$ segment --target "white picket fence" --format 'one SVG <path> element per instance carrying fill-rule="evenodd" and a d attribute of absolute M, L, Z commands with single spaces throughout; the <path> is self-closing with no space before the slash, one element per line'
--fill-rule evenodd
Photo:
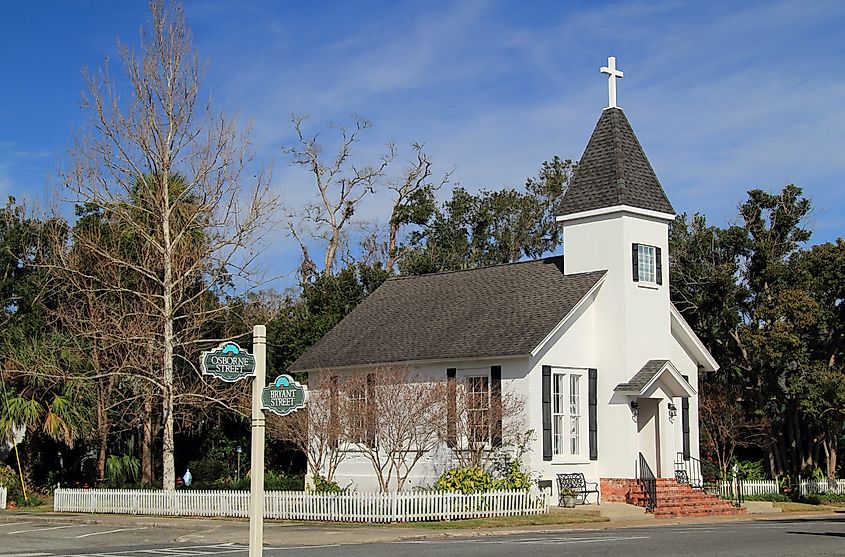
<path fill-rule="evenodd" d="M 841 479 L 830 482 L 826 480 L 819 481 L 813 480 L 802 480 L 800 484 L 800 492 L 802 496 L 804 495 L 826 493 L 845 494 L 845 479 Z"/>
<path fill-rule="evenodd" d="M 0 486 L 0 510 L 1 510 L 6 508 L 7 498 L 7 488 L 1 485 Z"/>
<path fill-rule="evenodd" d="M 832 482 L 811 480 L 801 480 L 799 484 L 799 492 L 801 496 L 824 493 L 845 494 L 845 479 L 840 479 Z M 761 481 L 743 481 L 742 486 L 742 491 L 744 496 L 751 496 L 778 493 L 779 489 L 778 481 L 773 480 L 765 480 Z M 720 496 L 730 498 L 733 489 L 731 482 L 727 481 L 723 481 L 719 486 Z"/>
<path fill-rule="evenodd" d="M 538 514 L 547 512 L 549 504 L 548 495 L 513 490 L 471 494 L 444 492 L 351 493 L 334 494 L 305 492 L 265 492 L 265 518 L 270 519 L 374 523 L 432 521 Z M 58 512 L 108 513 L 142 515 L 223 517 L 248 517 L 249 491 L 175 491 L 84 489 L 59 489 L 54 491 L 54 510 Z"/>

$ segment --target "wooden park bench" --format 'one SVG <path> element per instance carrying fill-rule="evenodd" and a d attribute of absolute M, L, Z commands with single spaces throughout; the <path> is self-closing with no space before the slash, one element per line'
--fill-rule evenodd
<path fill-rule="evenodd" d="M 566 489 L 572 490 L 575 494 L 576 498 L 580 498 L 581 504 L 586 504 L 588 495 L 594 493 L 597 495 L 597 504 L 600 504 L 600 492 L 598 487 L 598 483 L 594 482 L 589 483 L 585 481 L 585 477 L 583 473 L 566 473 L 562 474 L 557 474 L 557 480 L 560 495 Z M 559 496 L 559 505 L 563 506 L 563 494 Z"/>

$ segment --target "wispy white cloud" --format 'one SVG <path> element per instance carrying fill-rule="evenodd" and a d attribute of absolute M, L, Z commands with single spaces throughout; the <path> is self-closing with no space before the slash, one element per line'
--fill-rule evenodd
<path fill-rule="evenodd" d="M 845 16 L 845 3 L 817 1 L 685 2 L 678 1 L 546 2 L 531 7 L 504 1 L 409 1 L 338 3 L 330 8 L 294 2 L 189 2 L 186 7 L 201 56 L 209 63 L 207 85 L 217 105 L 251 123 L 260 162 L 274 166 L 274 186 L 291 206 L 300 206 L 312 192 L 309 175 L 287 164 L 280 147 L 291 143 L 290 113 L 311 113 L 313 127 L 329 145 L 332 138 L 324 123 L 347 122 L 351 113 L 364 115 L 375 123 L 360 145 L 360 161 L 371 160 L 389 140 L 404 148 L 411 141 L 424 142 L 440 172 L 455 168 L 454 180 L 471 189 L 518 186 L 554 153 L 578 159 L 606 100 L 605 79 L 597 72 L 607 55 L 615 55 L 626 74 L 620 85 L 620 100 L 677 210 L 706 213 L 716 223 L 730 219 L 747 189 L 758 186 L 775 189 L 790 181 L 803 186 L 817 206 L 814 222 L 819 240 L 841 235 L 845 198 L 838 181 L 845 170 L 844 112 L 838 109 L 845 92 L 845 77 L 836 71 L 843 44 L 838 24 Z M 271 259 L 289 270 L 296 265 L 299 248 L 280 234 Z M 7 188 L 23 188 L 25 165 L 5 163 Z M 360 210 L 363 218 L 374 219 L 385 214 L 388 201 L 381 195 Z M 0 169 L 4 168 L 4 148 L 0 144 Z"/>

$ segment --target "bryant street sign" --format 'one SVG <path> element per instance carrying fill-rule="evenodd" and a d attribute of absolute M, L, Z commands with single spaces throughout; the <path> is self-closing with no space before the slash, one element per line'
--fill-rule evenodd
<path fill-rule="evenodd" d="M 283 374 L 277 377 L 273 384 L 269 385 L 263 389 L 261 398 L 262 408 L 281 416 L 285 416 L 305 407 L 308 398 L 307 391 L 307 387 L 300 384 L 294 380 L 291 376 Z"/>
<path fill-rule="evenodd" d="M 255 377 L 256 363 L 256 358 L 233 342 L 224 342 L 216 349 L 202 353 L 200 364 L 202 374 L 211 375 L 227 382 L 234 382 L 247 377 Z"/>

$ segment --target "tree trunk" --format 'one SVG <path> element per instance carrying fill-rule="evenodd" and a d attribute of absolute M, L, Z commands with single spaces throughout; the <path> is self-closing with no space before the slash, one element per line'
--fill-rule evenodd
<path fill-rule="evenodd" d="M 832 434 L 827 434 L 823 444 L 825 452 L 827 477 L 829 481 L 834 481 L 836 478 L 837 458 L 838 446 L 838 435 L 834 433 Z"/>
<path fill-rule="evenodd" d="M 165 150 L 162 157 L 162 166 L 164 170 L 159 178 L 163 209 L 162 222 L 162 246 L 161 251 L 163 267 L 163 359 L 163 409 L 162 478 L 164 490 L 175 490 L 174 431 L 174 349 L 175 342 L 174 325 L 174 285 L 173 266 L 177 255 L 172 236 L 170 219 L 172 212 L 170 193 L 170 153 Z M 170 145 L 172 134 L 168 133 L 166 145 Z"/>
<path fill-rule="evenodd" d="M 172 284 L 169 279 L 171 275 L 171 265 L 165 264 L 165 287 L 164 304 L 165 308 L 163 366 L 163 390 L 162 415 L 163 435 L 162 442 L 163 490 L 175 490 L 174 432 L 174 369 L 173 365 L 174 345 L 174 335 L 172 313 Z"/>
<path fill-rule="evenodd" d="M 108 433 L 109 429 L 107 413 L 104 407 L 105 401 L 100 399 L 97 404 L 97 415 L 98 451 L 96 476 L 96 483 L 100 483 L 105 480 Z"/>
<path fill-rule="evenodd" d="M 335 226 L 333 226 L 330 240 L 327 247 L 324 259 L 324 266 L 323 273 L 326 275 L 331 275 L 337 252 L 340 242 L 340 230 Z"/>
<path fill-rule="evenodd" d="M 152 414 L 153 408 L 152 396 L 148 394 L 144 397 L 143 408 L 143 420 L 141 446 L 141 484 L 145 486 L 150 486 L 154 483 L 153 472 L 153 418 Z"/>
<path fill-rule="evenodd" d="M 385 269 L 388 273 L 392 273 L 398 257 L 397 248 L 398 225 L 391 222 L 389 226 L 388 249 L 388 256 Z"/>

